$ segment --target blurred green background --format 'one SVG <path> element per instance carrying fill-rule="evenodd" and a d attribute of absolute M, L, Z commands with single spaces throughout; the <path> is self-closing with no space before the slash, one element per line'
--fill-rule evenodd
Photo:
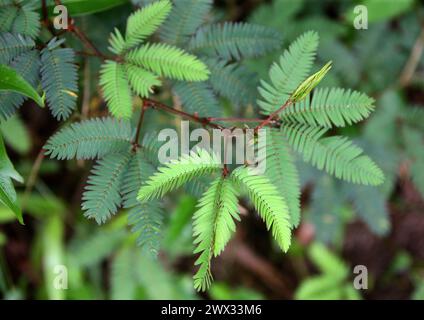
<path fill-rule="evenodd" d="M 294 244 L 287 254 L 282 254 L 251 207 L 241 202 L 243 216 L 236 234 L 224 252 L 213 264 L 214 284 L 207 294 L 195 293 L 192 284 L 193 267 L 191 217 L 195 209 L 196 197 L 187 190 L 176 194 L 165 205 L 169 214 L 166 218 L 162 249 L 157 259 L 152 259 L 137 248 L 134 235 L 129 232 L 125 214 L 119 214 L 106 225 L 99 226 L 83 217 L 80 207 L 81 195 L 90 167 L 90 162 L 75 161 L 61 162 L 44 159 L 40 150 L 47 139 L 60 125 L 44 110 L 37 108 L 22 108 L 19 115 L 0 125 L 11 159 L 27 183 L 17 188 L 25 216 L 25 226 L 20 225 L 6 207 L 0 207 L 0 296 L 6 299 L 204 299 L 424 299 L 424 55 L 424 8 L 421 1 L 407 0 L 322 1 L 305 0 L 243 1 L 215 1 L 213 20 L 247 21 L 275 28 L 283 35 L 283 50 L 304 31 L 315 30 L 319 33 L 318 66 L 332 59 L 333 67 L 323 86 L 339 86 L 362 91 L 376 99 L 377 111 L 363 124 L 339 130 L 343 134 L 353 137 L 383 169 L 388 179 L 381 188 L 360 187 L 341 182 L 299 163 L 302 180 L 302 224 L 296 232 Z M 101 12 L 77 17 L 77 22 L 102 50 L 106 49 L 108 35 L 115 25 L 123 25 L 133 8 L 150 1 L 123 1 L 123 5 Z M 104 109 L 97 85 L 98 61 L 86 57 L 81 63 L 81 106 L 90 110 L 90 115 L 101 115 Z M 255 74 L 252 79 L 266 78 L 269 66 L 283 51 L 244 63 Z M 368 271 L 368 290 L 353 290 L 354 267 L 358 265 L 366 266 Z M 356 4 L 364 4 L 368 10 L 368 29 L 355 29 L 353 23 Z M 150 116 L 145 132 L 160 127 L 166 120 Z M 55 289 L 54 284 L 64 270 L 67 276 L 66 290 Z M 241 111 L 226 103 L 226 114 L 230 116 Z M 77 49 L 79 44 L 69 36 L 67 44 Z M 161 92 L 162 97 L 169 98 L 169 93 Z M 61 264 L 67 269 L 54 269 Z"/>

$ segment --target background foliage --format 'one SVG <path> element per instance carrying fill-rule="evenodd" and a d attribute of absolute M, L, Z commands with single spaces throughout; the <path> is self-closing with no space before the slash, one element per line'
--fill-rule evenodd
<path fill-rule="evenodd" d="M 41 25 L 38 1 L 25 1 L 25 18 L 20 12 L 6 18 L 0 9 L 0 31 L 11 30 L 23 34 L 24 38 L 10 40 L 31 51 L 11 67 L 33 86 L 40 83 L 46 93 L 45 99 L 50 110 L 38 108 L 35 102 L 27 100 L 15 116 L 8 118 L 25 99 L 16 93 L 0 95 L 0 127 L 10 159 L 26 183 L 17 185 L 17 197 L 23 209 L 26 226 L 19 225 L 9 208 L 0 207 L 0 294 L 7 299 L 39 298 L 62 299 L 177 299 L 321 298 L 334 299 L 423 298 L 424 220 L 423 82 L 424 58 L 419 54 L 414 74 L 407 74 L 408 63 L 424 41 L 422 26 L 424 13 L 418 1 L 362 1 L 369 9 L 369 30 L 356 30 L 352 26 L 354 1 L 302 1 L 284 0 L 262 1 L 216 1 L 212 8 L 208 1 L 178 0 L 172 13 L 176 18 L 166 21 L 156 37 L 171 46 L 176 46 L 198 56 L 212 71 L 208 82 L 182 82 L 183 78 L 177 71 L 157 94 L 163 99 L 204 116 L 253 116 L 257 109 L 255 89 L 261 77 L 266 80 L 269 64 L 281 54 L 278 43 L 285 48 L 305 31 L 314 30 L 319 34 L 318 65 L 333 60 L 333 68 L 323 82 L 323 86 L 353 88 L 376 99 L 376 112 L 360 126 L 331 129 L 334 134 L 351 137 L 382 167 L 387 179 L 381 187 L 353 186 L 298 163 L 302 189 L 301 206 L 302 222 L 293 239 L 294 245 L 283 255 L 254 211 L 253 204 L 241 201 L 242 222 L 237 222 L 236 234 L 213 267 L 215 281 L 209 291 L 200 295 L 194 292 L 191 278 L 194 273 L 191 219 L 196 209 L 199 185 L 187 185 L 161 207 L 147 203 L 155 213 L 150 224 L 164 229 L 161 249 L 156 260 L 137 247 L 136 243 L 155 243 L 155 228 L 137 233 L 129 233 L 125 215 L 118 215 L 100 227 L 85 219 L 80 208 L 80 201 L 94 156 L 89 149 L 65 150 L 56 158 L 69 159 L 78 154 L 79 160 L 59 161 L 42 158 L 41 148 L 61 124 L 54 119 L 69 121 L 107 115 L 107 107 L 99 94 L 98 75 L 102 67 L 98 59 L 74 54 L 54 39 L 41 51 L 34 41 L 38 34 L 45 39 L 51 38 Z M 103 1 L 94 9 L 83 2 L 68 5 L 78 24 L 104 53 L 110 44 L 106 40 L 116 27 L 128 31 L 126 37 L 132 48 L 142 39 L 132 37 L 125 22 L 135 7 L 152 1 Z M 92 132 L 116 132 L 123 139 L 98 147 L 102 151 L 126 149 L 132 128 L 120 127 L 105 118 L 92 123 Z M 135 230 L 145 225 L 130 197 L 118 200 L 110 198 L 104 203 L 106 216 L 122 200 Z M 353 266 L 362 264 L 369 268 L 369 290 L 351 291 Z M 156 131 L 173 123 L 174 119 L 168 115 L 147 113 L 142 132 Z M 217 46 L 216 50 L 208 50 L 208 41 L 225 44 L 225 37 L 235 33 L 255 32 L 257 36 L 240 43 L 238 47 Z M 51 285 L 55 275 L 50 266 L 65 264 L 69 272 L 69 290 L 55 290 Z M 126 160 L 111 154 L 92 169 L 94 173 Z M 41 65 L 41 79 L 33 79 L 25 74 L 24 65 L 31 69 Z M 84 50 L 74 37 L 65 33 L 66 45 L 78 51 Z M 201 26 L 205 18 L 207 22 L 236 21 L 237 25 Z M 84 205 L 88 217 L 94 204 L 86 194 Z M 145 85 L 131 83 L 132 90 L 143 96 Z M 249 30 L 246 22 L 273 28 Z M 19 19 L 27 19 L 34 28 L 23 29 Z M 8 64 L 10 51 L 0 56 L 1 64 Z M 320 120 L 324 123 L 337 119 L 323 115 Z M 76 123 L 69 129 L 84 134 Z M 138 159 L 132 159 L 132 171 L 137 169 Z M 155 73 L 161 70 L 151 65 L 149 70 Z M 39 50 L 41 59 L 35 59 L 34 52 Z M 140 184 L 136 181 L 128 181 L 127 185 Z M 146 147 L 154 147 L 147 138 Z M 221 83 L 234 83 L 231 88 Z M 120 50 L 116 42 L 112 50 Z M 99 183 L 91 179 L 93 188 Z M 155 245 L 149 249 L 157 253 Z"/>

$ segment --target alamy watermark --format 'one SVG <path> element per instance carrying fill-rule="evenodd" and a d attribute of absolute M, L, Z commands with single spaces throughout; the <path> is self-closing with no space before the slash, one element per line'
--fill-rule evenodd
<path fill-rule="evenodd" d="M 368 29 L 368 8 L 364 5 L 356 5 L 353 10 L 353 12 L 355 16 L 353 21 L 353 25 L 355 29 L 359 30 L 364 29 Z"/>
<path fill-rule="evenodd" d="M 62 5 L 58 5 L 54 7 L 53 12 L 55 15 L 53 22 L 53 24 L 54 28 L 60 30 L 64 29 L 68 29 L 69 25 L 69 21 L 68 10 L 66 6 Z"/>
<path fill-rule="evenodd" d="M 356 265 L 353 270 L 353 273 L 358 275 L 354 277 L 353 284 L 353 285 L 355 289 L 360 290 L 364 290 L 368 289 L 368 270 L 366 266 L 362 265 Z"/>
<path fill-rule="evenodd" d="M 160 163 L 164 164 L 176 159 L 181 155 L 187 154 L 200 148 L 216 155 L 219 160 L 224 164 L 234 164 L 241 165 L 246 164 L 250 166 L 255 174 L 264 174 L 266 167 L 266 130 L 262 129 L 256 130 L 252 128 L 216 129 L 209 130 L 202 128 L 198 128 L 190 131 L 190 125 L 189 121 L 181 121 L 180 131 L 170 128 L 162 129 L 158 135 L 158 141 L 163 143 L 158 152 L 158 159 Z"/>

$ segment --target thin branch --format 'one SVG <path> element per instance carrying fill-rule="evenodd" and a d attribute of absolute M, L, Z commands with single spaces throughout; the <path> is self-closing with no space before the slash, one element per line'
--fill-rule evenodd
<path fill-rule="evenodd" d="M 424 49 L 424 27 L 423 25 L 421 31 L 411 51 L 410 56 L 401 74 L 399 81 L 399 85 L 402 87 L 408 86 L 412 79 L 416 69 L 418 65 Z"/>
<path fill-rule="evenodd" d="M 148 107 L 146 102 L 144 99 L 143 102 L 140 115 L 137 126 L 136 133 L 133 143 L 133 151 L 135 151 L 139 146 L 139 141 L 141 130 L 142 125 L 145 113 Z"/>
<path fill-rule="evenodd" d="M 47 0 L 43 0 L 41 1 L 42 3 L 42 9 L 43 23 L 47 26 L 49 25 L 48 14 L 47 6 L 46 1 Z"/>
<path fill-rule="evenodd" d="M 269 115 L 268 118 L 267 118 L 258 125 L 255 129 L 256 132 L 263 127 L 268 125 L 274 121 L 277 117 L 281 111 L 282 111 L 293 103 L 291 99 L 288 99 L 281 107 Z"/>
<path fill-rule="evenodd" d="M 85 34 L 85 33 L 74 24 L 74 20 L 73 19 L 69 17 L 71 23 L 70 27 L 70 31 L 78 37 L 83 43 L 86 47 L 91 49 L 95 55 L 103 59 L 107 59 L 107 56 L 100 52 L 97 48 Z"/>
<path fill-rule="evenodd" d="M 193 121 L 199 123 L 204 126 L 208 126 L 217 129 L 225 129 L 222 126 L 213 122 L 209 121 L 209 119 L 196 116 L 185 112 L 168 106 L 167 105 L 157 101 L 149 99 L 145 99 L 147 106 L 152 108 L 155 109 L 159 109 L 167 112 L 170 113 L 178 115 L 182 117 Z"/>
<path fill-rule="evenodd" d="M 209 117 L 208 120 L 212 122 L 220 121 L 221 122 L 240 122 L 244 123 L 255 122 L 259 123 L 263 121 L 264 121 L 264 119 L 258 118 L 245 118 L 229 117 L 225 118 L 213 117 Z"/>
<path fill-rule="evenodd" d="M 42 164 L 45 157 L 44 152 L 45 154 L 45 151 L 42 147 L 38 154 L 31 169 L 27 182 L 22 203 L 22 210 L 24 210 L 28 198 L 31 193 L 34 186 L 37 180 L 38 175 Z"/>

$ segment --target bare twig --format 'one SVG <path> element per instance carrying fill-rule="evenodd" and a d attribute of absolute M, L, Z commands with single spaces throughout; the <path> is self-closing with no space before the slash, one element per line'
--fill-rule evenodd
<path fill-rule="evenodd" d="M 224 255 L 232 258 L 245 268 L 260 278 L 268 288 L 278 295 L 287 299 L 292 298 L 292 295 L 288 285 L 281 276 L 281 272 L 278 270 L 266 260 L 258 255 L 242 241 L 236 240 L 231 242 Z"/>
<path fill-rule="evenodd" d="M 22 209 L 24 209 L 26 205 L 27 199 L 31 192 L 37 180 L 38 175 L 43 161 L 45 157 L 44 155 L 45 151 L 42 147 L 38 154 L 32 167 L 27 181 L 23 199 L 22 204 Z"/>
<path fill-rule="evenodd" d="M 279 113 L 292 104 L 292 103 L 291 99 L 288 99 L 281 107 L 272 113 L 254 129 L 257 131 L 265 126 L 267 126 L 275 120 L 279 114 Z"/>
<path fill-rule="evenodd" d="M 412 49 L 408 60 L 400 76 L 399 83 L 400 87 L 405 87 L 409 85 L 413 76 L 418 65 L 424 49 L 424 26 L 423 26 L 419 35 Z"/>
<path fill-rule="evenodd" d="M 144 99 L 143 102 L 140 115 L 137 126 L 136 133 L 133 143 L 133 151 L 135 151 L 139 146 L 139 141 L 141 130 L 142 125 L 146 109 L 149 107 Z"/>

